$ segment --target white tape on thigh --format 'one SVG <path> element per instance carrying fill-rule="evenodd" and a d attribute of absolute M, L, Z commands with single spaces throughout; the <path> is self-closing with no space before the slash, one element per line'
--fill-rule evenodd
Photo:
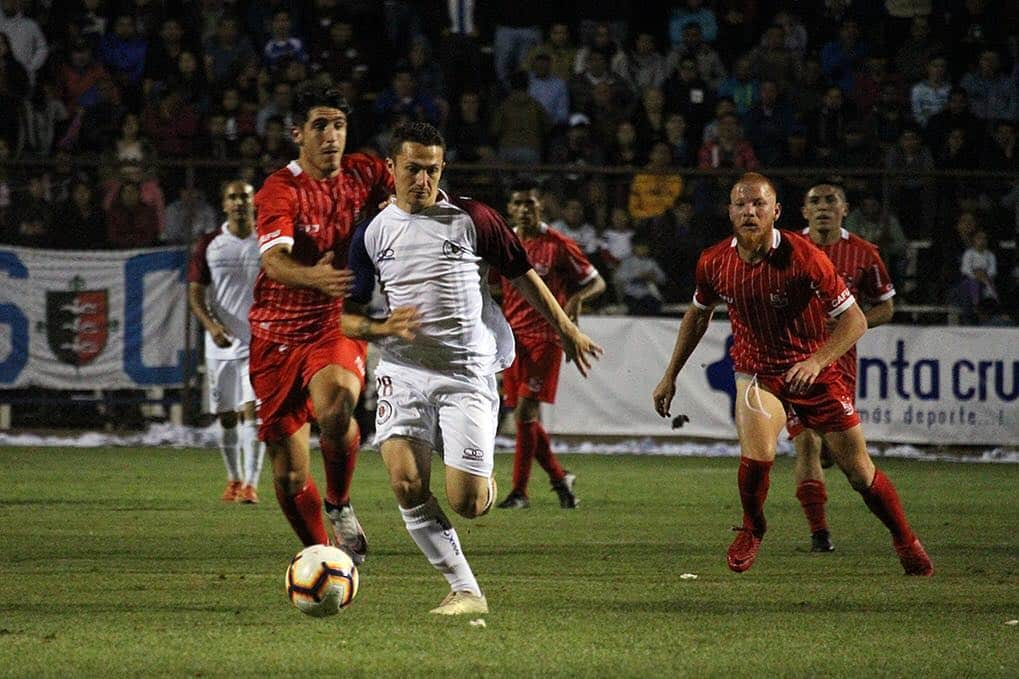
<path fill-rule="evenodd" d="M 744 398 L 745 404 L 751 411 L 760 413 L 764 415 L 769 419 L 772 418 L 771 414 L 765 409 L 760 394 L 760 390 L 757 375 L 756 373 L 752 376 L 750 384 L 744 392 Z M 757 400 L 758 407 L 755 408 L 750 401 L 749 393 L 751 388 L 754 390 Z"/>

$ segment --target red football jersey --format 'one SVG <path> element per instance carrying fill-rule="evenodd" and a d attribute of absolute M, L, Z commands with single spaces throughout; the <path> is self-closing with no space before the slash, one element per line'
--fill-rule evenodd
<path fill-rule="evenodd" d="M 312 266 L 328 251 L 334 252 L 333 266 L 343 268 L 346 264 L 348 247 L 355 223 L 372 213 L 394 190 L 392 178 L 382 160 L 362 154 L 343 155 L 340 172 L 336 177 L 318 181 L 304 173 L 297 162 L 293 161 L 267 178 L 255 198 L 260 253 L 280 244 L 289 245 L 294 259 L 301 264 Z M 343 300 L 331 298 L 315 289 L 289 287 L 268 277 L 262 270 L 255 283 L 254 300 L 249 316 L 253 335 L 278 343 L 305 342 L 338 332 Z"/>
<path fill-rule="evenodd" d="M 704 310 L 722 302 L 726 302 L 733 333 L 732 359 L 736 371 L 750 374 L 781 375 L 793 365 L 807 358 L 823 345 L 827 337 L 826 316 L 836 316 L 850 307 L 855 300 L 829 259 L 805 237 L 775 228 L 770 252 L 760 261 L 749 265 L 739 257 L 735 238 L 725 240 L 703 251 L 696 266 L 696 286 L 693 303 Z"/>
<path fill-rule="evenodd" d="M 889 274 L 876 246 L 868 241 L 842 229 L 839 240 L 829 245 L 816 245 L 828 256 L 856 299 L 872 305 L 882 302 L 893 297 L 896 293 Z M 839 365 L 855 385 L 857 356 L 855 345 L 838 360 Z M 801 231 L 808 239 L 809 228 Z"/>
<path fill-rule="evenodd" d="M 562 307 L 571 291 L 594 279 L 598 272 L 575 242 L 542 222 L 539 234 L 532 238 L 521 240 L 532 267 L 548 287 Z M 515 336 L 560 343 L 559 336 L 544 317 L 528 302 L 506 278 L 499 277 L 503 297 L 502 306 L 503 312 Z"/>

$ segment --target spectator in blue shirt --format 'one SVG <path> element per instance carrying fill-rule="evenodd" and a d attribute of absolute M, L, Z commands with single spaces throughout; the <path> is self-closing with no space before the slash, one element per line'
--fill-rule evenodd
<path fill-rule="evenodd" d="M 543 106 L 554 126 L 565 126 L 568 120 L 570 108 L 569 92 L 566 83 L 551 72 L 551 58 L 547 53 L 539 52 L 534 56 L 529 79 L 528 93 Z"/>
<path fill-rule="evenodd" d="M 857 21 L 850 19 L 846 19 L 840 28 L 838 38 L 825 44 L 820 53 L 821 66 L 825 75 L 847 95 L 853 91 L 855 72 L 861 68 L 869 52 L 869 46 L 860 39 L 860 30 Z"/>
<path fill-rule="evenodd" d="M 143 74 L 148 43 L 145 39 L 137 35 L 133 18 L 128 14 L 116 16 L 112 30 L 105 35 L 99 49 L 100 58 L 117 83 L 123 86 L 135 87 L 139 85 Z"/>
<path fill-rule="evenodd" d="M 271 38 L 264 44 L 263 55 L 266 64 L 272 71 L 292 60 L 296 60 L 302 63 L 307 63 L 308 57 L 302 40 L 295 35 L 291 23 L 291 16 L 288 10 L 279 10 L 273 16 L 271 27 Z"/>
<path fill-rule="evenodd" d="M 700 26 L 702 39 L 709 43 L 714 42 L 718 34 L 718 24 L 714 12 L 709 8 L 704 6 L 703 0 L 685 0 L 684 6 L 673 8 L 670 14 L 668 27 L 670 40 L 673 48 L 681 51 L 684 46 L 683 28 L 690 23 L 696 23 Z"/>
<path fill-rule="evenodd" d="M 999 53 L 991 48 L 981 52 L 976 69 L 965 74 L 960 81 L 960 86 L 968 92 L 971 111 L 982 120 L 1015 119 L 1017 112 L 1017 91 L 1016 83 L 1001 72 Z"/>

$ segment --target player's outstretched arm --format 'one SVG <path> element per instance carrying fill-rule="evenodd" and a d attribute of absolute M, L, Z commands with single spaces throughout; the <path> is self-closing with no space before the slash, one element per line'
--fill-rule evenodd
<path fill-rule="evenodd" d="M 267 276 L 289 287 L 301 287 L 315 289 L 332 298 L 343 297 L 348 293 L 353 283 L 354 277 L 352 271 L 337 269 L 333 266 L 334 252 L 327 252 L 312 266 L 302 265 L 294 259 L 287 245 L 277 245 L 264 252 L 261 257 L 261 265 Z"/>
<path fill-rule="evenodd" d="M 604 292 L 606 288 L 606 284 L 603 278 L 597 273 L 594 278 L 576 291 L 565 301 L 563 308 L 570 320 L 576 323 L 582 311 L 584 301 L 595 298 Z"/>
<path fill-rule="evenodd" d="M 402 307 L 395 309 L 386 319 L 373 319 L 366 315 L 365 305 L 356 304 L 348 300 L 341 318 L 341 331 L 346 337 L 354 339 L 373 340 L 388 336 L 395 336 L 408 341 L 413 341 L 420 326 L 420 314 L 416 307 Z"/>
<path fill-rule="evenodd" d="M 580 331 L 567 315 L 545 284 L 533 269 L 529 269 L 526 273 L 511 280 L 512 284 L 524 297 L 552 326 L 560 336 L 567 359 L 574 361 L 579 372 L 586 377 L 591 367 L 591 359 L 597 359 L 603 354 L 604 349 Z"/>
<path fill-rule="evenodd" d="M 675 345 L 668 365 L 663 376 L 652 394 L 654 409 L 662 417 L 671 416 L 670 407 L 676 391 L 676 380 L 680 371 L 702 338 L 706 331 L 713 314 L 713 309 L 691 305 L 684 315 L 679 328 Z"/>
<path fill-rule="evenodd" d="M 859 306 L 854 302 L 848 309 L 838 316 L 838 320 L 825 344 L 810 357 L 792 366 L 783 377 L 793 393 L 804 393 L 814 382 L 822 370 L 840 357 L 854 345 L 867 329 L 867 320 Z"/>
<path fill-rule="evenodd" d="M 189 306 L 196 317 L 218 347 L 225 348 L 230 347 L 234 339 L 226 328 L 207 305 L 206 296 L 207 286 L 200 283 L 190 282 L 188 288 Z"/>

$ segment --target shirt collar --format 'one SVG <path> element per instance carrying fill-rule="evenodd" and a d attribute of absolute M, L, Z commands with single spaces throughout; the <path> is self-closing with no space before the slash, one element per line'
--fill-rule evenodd
<path fill-rule="evenodd" d="M 850 235 L 847 229 L 843 228 L 840 228 L 840 238 L 843 240 L 848 240 Z M 809 235 L 809 227 L 802 229 L 801 233 L 804 235 Z"/>

